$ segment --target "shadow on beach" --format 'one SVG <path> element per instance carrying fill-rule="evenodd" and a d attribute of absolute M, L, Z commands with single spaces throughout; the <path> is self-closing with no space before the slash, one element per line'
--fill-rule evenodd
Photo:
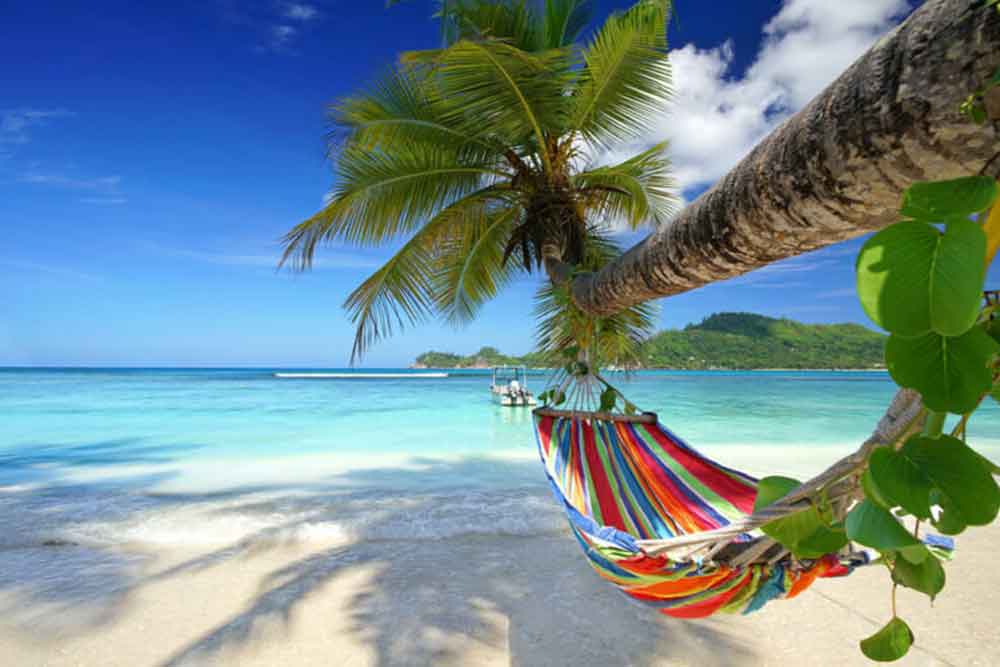
<path fill-rule="evenodd" d="M 67 635 L 99 632 L 123 619 L 135 594 L 152 585 L 219 568 L 243 567 L 266 553 L 275 565 L 260 578 L 257 595 L 241 609 L 173 650 L 163 667 L 214 664 L 251 647 L 255 641 L 290 642 L 305 601 L 340 590 L 348 591 L 343 611 L 352 643 L 367 647 L 368 662 L 379 665 L 469 665 L 508 657 L 511 665 L 658 664 L 734 664 L 754 657 L 722 621 L 675 622 L 629 600 L 592 573 L 566 529 L 504 535 L 502 520 L 442 537 L 424 536 L 418 524 L 443 512 L 462 513 L 462 507 L 448 508 L 454 496 L 431 494 L 414 498 L 399 490 L 419 487 L 426 479 L 481 479 L 487 466 L 496 479 L 539 479 L 539 484 L 524 490 L 525 501 L 538 502 L 539 493 L 547 493 L 537 462 L 470 459 L 446 460 L 420 459 L 420 469 L 388 468 L 344 473 L 307 489 L 243 488 L 213 494 L 156 496 L 156 502 L 179 506 L 207 504 L 209 513 L 223 517 L 267 516 L 294 505 L 294 519 L 262 529 L 226 545 L 156 570 L 153 561 L 118 549 L 93 549 L 71 544 L 0 549 L 5 577 L 0 575 L 0 594 L 15 591 L 18 609 L 0 609 L 0 613 L 28 619 L 23 631 Z M 364 516 L 348 543 L 306 552 L 280 551 L 300 539 L 298 529 L 321 521 Z M 155 480 L 121 480 L 133 495 Z M 117 520 L 136 520 L 124 507 Z M 472 502 L 492 502 L 488 492 Z M 554 502 L 547 501 L 545 511 L 558 512 Z M 134 508 L 140 517 L 145 506 L 140 502 Z M 196 611 L 199 600 L 186 602 Z"/>

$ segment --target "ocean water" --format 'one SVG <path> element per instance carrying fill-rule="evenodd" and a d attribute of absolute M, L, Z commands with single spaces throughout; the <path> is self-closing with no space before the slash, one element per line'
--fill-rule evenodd
<path fill-rule="evenodd" d="M 469 534 L 542 534 L 565 531 L 563 518 L 551 498 L 537 457 L 529 410 L 495 406 L 489 398 L 487 374 L 466 372 L 439 379 L 290 380 L 273 378 L 273 370 L 128 369 L 0 370 L 0 549 L 72 542 L 77 545 L 244 545 L 260 540 L 382 540 L 437 539 Z M 641 409 L 655 411 L 673 431 L 714 458 L 758 474 L 816 472 L 856 448 L 869 433 L 895 390 L 886 373 L 878 372 L 647 372 L 611 378 Z M 971 425 L 970 442 L 989 455 L 1000 451 L 1000 409 L 993 403 L 984 406 Z M 528 385 L 539 392 L 547 377 L 531 375 Z"/>

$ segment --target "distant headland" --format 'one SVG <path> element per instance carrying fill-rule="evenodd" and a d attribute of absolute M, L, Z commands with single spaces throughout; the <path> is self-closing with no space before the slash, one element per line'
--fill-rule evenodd
<path fill-rule="evenodd" d="M 752 313 L 725 312 L 714 314 L 697 323 L 678 329 L 664 330 L 650 337 L 642 346 L 642 367 L 654 369 L 703 370 L 818 369 L 875 369 L 884 367 L 883 351 L 885 336 L 856 323 L 832 324 L 808 324 L 785 318 L 778 319 Z M 504 364 L 534 367 L 550 367 L 559 363 L 539 351 L 520 356 L 502 354 L 497 348 L 487 346 L 470 355 L 431 351 L 418 355 L 412 368 L 485 368 Z"/>

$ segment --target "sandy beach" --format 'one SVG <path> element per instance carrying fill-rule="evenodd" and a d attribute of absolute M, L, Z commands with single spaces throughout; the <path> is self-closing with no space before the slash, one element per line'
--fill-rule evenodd
<path fill-rule="evenodd" d="M 888 619 L 890 582 L 882 567 L 865 567 L 846 579 L 821 580 L 797 599 L 776 602 L 750 616 L 722 616 L 696 621 L 671 620 L 629 600 L 593 574 L 567 531 L 522 535 L 459 535 L 438 539 L 385 539 L 372 536 L 391 534 L 372 525 L 366 535 L 350 537 L 268 528 L 234 541 L 184 545 L 136 543 L 105 550 L 73 545 L 9 547 L 1 549 L 0 584 L 0 664 L 21 666 L 130 667 L 314 665 L 708 665 L 867 664 L 856 644 Z M 947 565 L 948 585 L 932 607 L 926 597 L 901 589 L 899 610 L 917 634 L 917 643 L 902 665 L 994 665 L 1000 660 L 1000 633 L 996 629 L 1000 599 L 1000 577 L 994 565 L 1000 527 L 992 526 L 960 535 L 955 560 Z M 193 534 L 219 513 L 253 510 L 257 501 L 252 493 L 226 509 L 213 505 L 202 514 L 182 514 Z M 804 476 L 829 463 L 815 453 L 786 463 L 784 471 Z M 413 507 L 382 514 L 377 521 L 385 526 L 427 519 Z M 778 462 L 734 447 L 735 462 L 757 472 Z M 508 475 L 524 466 L 526 474 L 537 462 L 508 463 Z M 282 502 L 271 500 L 256 509 L 266 515 Z"/>
<path fill-rule="evenodd" d="M 697 665 L 866 664 L 855 643 L 887 618 L 889 581 L 877 566 L 856 573 L 848 579 L 821 581 L 799 598 L 774 604 L 756 615 L 679 622 L 634 605 L 591 573 L 572 540 L 559 536 L 526 538 L 468 538 L 445 541 L 387 541 L 350 545 L 263 544 L 212 551 L 162 551 L 130 563 L 126 582 L 114 587 L 100 571 L 83 574 L 109 586 L 85 600 L 33 599 L 29 591 L 6 591 L 0 599 L 0 653 L 3 665 L 102 666 L 261 665 Z M 963 537 L 958 558 L 948 567 L 949 584 L 932 609 L 926 598 L 902 590 L 899 604 L 919 640 L 902 665 L 994 665 L 1000 657 L 1000 634 L 996 629 L 1000 581 L 992 562 L 1000 531 L 995 526 Z M 47 553 L 73 546 L 0 553 L 0 562 L 22 559 L 44 567 L 55 564 Z"/>

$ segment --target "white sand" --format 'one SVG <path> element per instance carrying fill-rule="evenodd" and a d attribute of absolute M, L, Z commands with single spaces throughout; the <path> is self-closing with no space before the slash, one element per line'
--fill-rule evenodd
<path fill-rule="evenodd" d="M 872 566 L 847 579 L 823 580 L 796 600 L 775 602 L 756 615 L 692 621 L 671 620 L 635 604 L 595 577 L 569 537 L 469 537 L 452 541 L 384 541 L 351 545 L 254 543 L 252 547 L 196 552 L 161 550 L 154 556 L 122 566 L 116 581 L 98 570 L 87 573 L 101 585 L 91 596 L 66 600 L 9 586 L 0 593 L 0 664 L 69 666 L 218 665 L 598 665 L 865 664 L 856 644 L 887 618 L 889 587 L 885 570 Z M 1000 665 L 1000 576 L 995 565 L 1000 529 L 992 527 L 964 535 L 957 560 L 948 566 L 949 584 L 932 609 L 925 597 L 902 590 L 899 607 L 919 639 L 904 665 Z M 46 554 L 75 547 L 21 550 L 24 561 L 44 568 Z"/>
<path fill-rule="evenodd" d="M 111 550 L 9 543 L 0 549 L 0 666 L 126 667 L 200 665 L 280 666 L 449 665 L 867 665 L 856 644 L 886 621 L 889 613 L 889 581 L 884 568 L 868 567 L 846 579 L 822 580 L 796 600 L 774 602 L 756 615 L 691 621 L 672 620 L 630 601 L 591 572 L 570 535 L 468 536 L 449 539 L 345 541 L 351 536 L 261 531 L 251 541 L 220 531 L 215 542 L 196 539 L 183 546 L 145 542 Z M 956 560 L 946 566 L 949 584 L 932 609 L 926 597 L 903 590 L 899 610 L 917 634 L 917 644 L 902 665 L 1000 665 L 1000 575 L 995 560 L 1000 547 L 1000 527 L 994 526 L 960 535 Z M 753 472 L 781 472 L 806 477 L 846 452 L 803 450 L 801 459 L 784 450 L 726 448 L 706 453 Z M 230 521 L 227 506 L 206 505 L 201 510 L 208 533 Z"/>

